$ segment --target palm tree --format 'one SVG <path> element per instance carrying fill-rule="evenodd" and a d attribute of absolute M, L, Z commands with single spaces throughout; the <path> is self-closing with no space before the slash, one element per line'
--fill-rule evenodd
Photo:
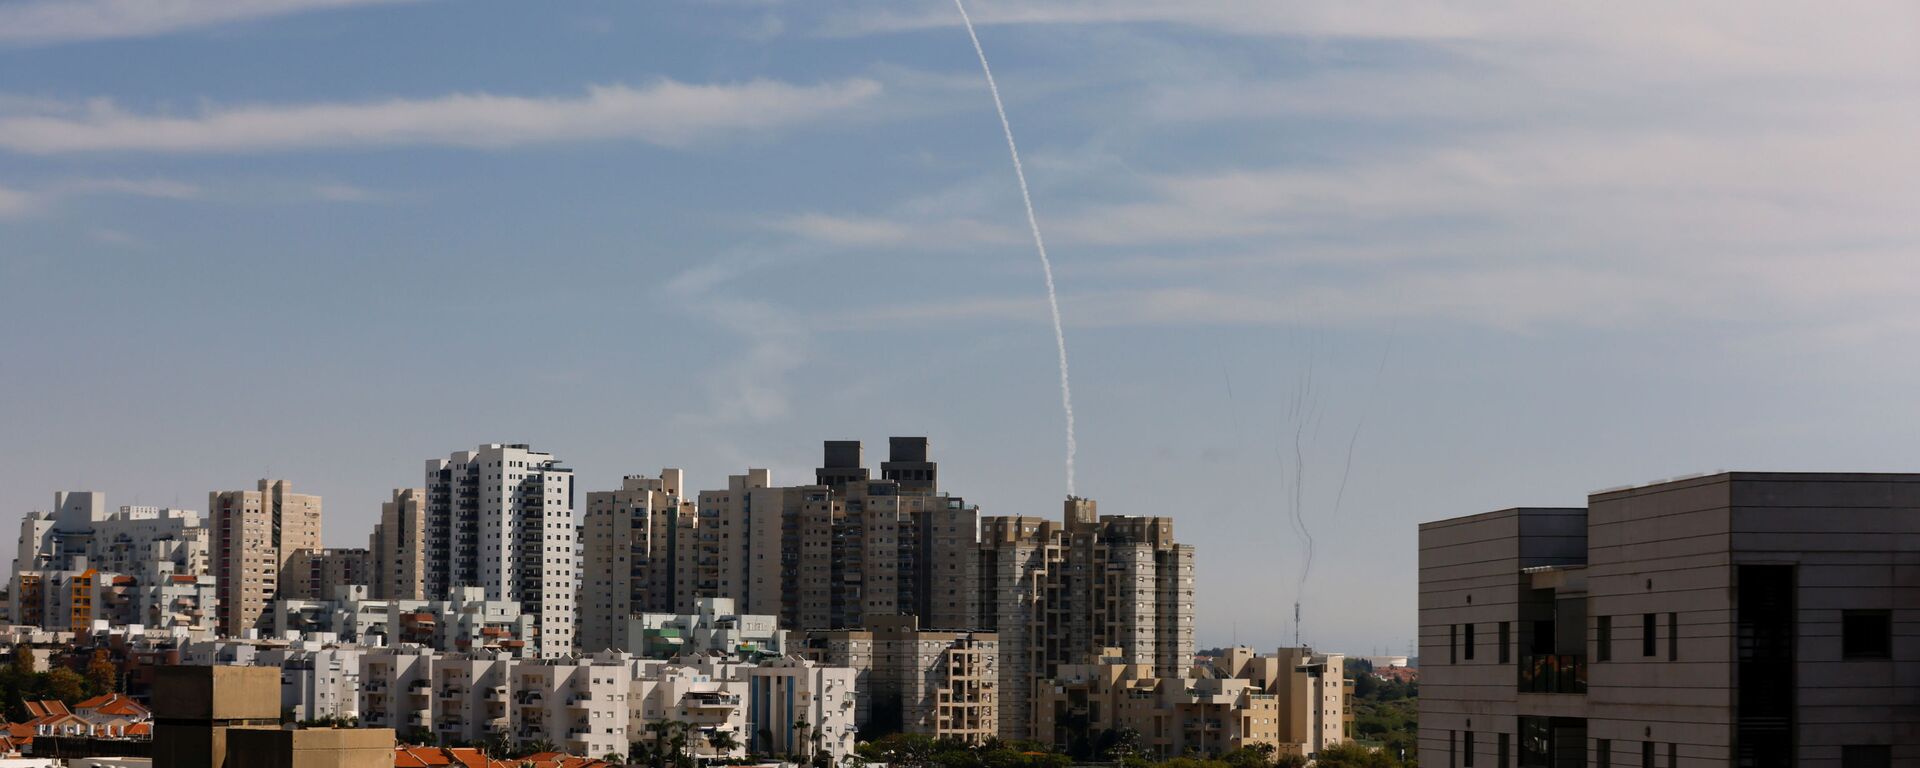
<path fill-rule="evenodd" d="M 730 751 L 739 746 L 739 742 L 729 730 L 716 730 L 707 736 L 708 746 L 725 756 L 730 756 Z"/>
<path fill-rule="evenodd" d="M 810 760 L 812 753 L 811 744 L 807 742 L 806 733 L 811 729 L 811 725 L 803 719 L 796 719 L 793 724 L 794 729 L 798 734 L 796 741 L 806 745 L 809 749 L 802 755 Z"/>

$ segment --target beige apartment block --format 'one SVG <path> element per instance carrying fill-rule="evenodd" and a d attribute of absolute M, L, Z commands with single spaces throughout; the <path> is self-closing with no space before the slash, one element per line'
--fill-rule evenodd
<path fill-rule="evenodd" d="M 321 548 L 322 501 L 320 496 L 293 493 L 285 480 L 262 480 L 255 491 L 212 492 L 209 497 L 209 518 L 212 523 L 212 565 L 220 597 L 216 624 L 219 634 L 238 637 L 250 630 L 270 630 L 271 602 L 278 598 L 305 599 L 321 598 L 311 577 L 314 557 Z"/>
<path fill-rule="evenodd" d="M 1038 688 L 1034 699 L 1032 732 L 1042 741 L 1069 751 L 1093 750 L 1104 733 L 1128 729 L 1138 733 L 1141 747 L 1160 759 L 1190 754 L 1213 755 L 1262 744 L 1280 749 L 1278 697 L 1262 690 L 1255 680 L 1211 677 L 1158 676 L 1151 665 L 1128 663 L 1120 650 L 1108 648 L 1082 663 L 1058 665 L 1055 677 Z"/>
<path fill-rule="evenodd" d="M 369 540 L 370 597 L 383 600 L 419 600 L 428 599 L 425 593 L 427 554 L 426 490 L 419 488 L 393 489 L 390 500 L 382 504 L 380 520 L 375 526 Z"/>
<path fill-rule="evenodd" d="M 1029 728 L 1037 721 L 1038 682 L 1054 678 L 1062 665 L 1077 664 L 1096 649 L 1116 649 L 1120 663 L 1143 666 L 1159 677 L 1183 676 L 1193 663 L 1193 547 L 1174 543 L 1171 518 L 1099 515 L 1092 499 L 1068 498 L 1063 523 L 1029 517 L 983 518 L 976 583 L 981 621 L 999 634 L 1001 658 L 1001 737 L 1010 739 L 1046 736 Z"/>
<path fill-rule="evenodd" d="M 979 626 L 976 583 L 978 508 L 938 491 L 936 463 L 927 460 L 926 438 L 893 438 L 878 481 L 861 465 L 858 441 L 829 441 L 814 485 L 778 486 L 767 469 L 731 476 L 725 489 L 702 491 L 690 499 L 683 494 L 678 470 L 664 470 L 660 478 L 629 477 L 620 490 L 589 493 L 582 550 L 588 564 L 586 621 L 593 633 L 585 647 L 608 647 L 624 621 L 644 613 L 693 613 L 700 599 L 731 598 L 743 614 L 778 616 L 788 629 L 836 629 L 864 627 L 870 617 L 915 614 L 928 627 L 970 629 Z"/>
<path fill-rule="evenodd" d="M 578 646 L 589 651 L 624 648 L 630 620 L 642 614 L 671 612 L 672 600 L 655 600 L 650 585 L 658 581 L 668 595 L 673 591 L 674 575 L 670 571 L 676 544 L 690 544 L 693 539 L 674 540 L 675 518 L 684 513 L 691 522 L 694 506 L 681 500 L 682 470 L 667 468 L 657 477 L 634 475 L 623 478 L 620 490 L 587 492 L 581 532 L 582 569 Z M 652 547 L 657 516 L 661 530 L 662 551 L 656 561 Z M 656 569 L 667 569 L 666 573 L 655 575 Z"/>
<path fill-rule="evenodd" d="M 873 733 L 907 732 L 979 744 L 999 735 L 999 658 L 997 637 L 993 633 L 922 630 L 912 615 L 873 620 L 873 630 L 816 631 L 808 634 L 804 651 L 808 658 L 827 665 L 854 669 L 857 697 L 856 720 L 862 732 Z"/>
<path fill-rule="evenodd" d="M 1920 635 L 1912 631 L 1920 614 L 1920 474 L 1739 473 L 1690 478 L 1592 494 L 1585 509 L 1511 509 L 1425 524 L 1420 527 L 1421 758 L 1428 766 L 1713 766 L 1873 768 L 1920 763 Z"/>

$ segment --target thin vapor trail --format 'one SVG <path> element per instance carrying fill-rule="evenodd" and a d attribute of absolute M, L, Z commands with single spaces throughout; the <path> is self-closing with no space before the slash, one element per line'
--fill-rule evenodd
<path fill-rule="evenodd" d="M 954 0 L 981 65 L 1007 142 L 1025 208 L 1027 218 L 1042 267 L 1059 360 L 1061 396 L 1066 428 L 1066 483 L 1069 496 L 1075 495 L 1075 455 L 1077 451 L 1067 352 L 1052 268 L 1037 219 L 1021 161 L 1003 102 L 983 48 L 962 0 Z"/>

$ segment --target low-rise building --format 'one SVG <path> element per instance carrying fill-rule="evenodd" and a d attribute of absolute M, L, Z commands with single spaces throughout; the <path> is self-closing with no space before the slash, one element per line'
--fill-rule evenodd
<path fill-rule="evenodd" d="M 1346 694 L 1341 669 L 1345 658 L 1337 654 L 1317 654 L 1306 648 L 1284 648 L 1274 655 L 1257 655 L 1247 648 L 1235 648 L 1181 677 L 1156 677 L 1150 665 L 1128 663 L 1119 653 L 1109 648 L 1084 664 L 1062 665 L 1054 678 L 1041 686 L 1035 699 L 1033 732 L 1055 746 L 1074 751 L 1096 744 L 1104 732 L 1126 729 L 1139 733 L 1141 746 L 1161 758 L 1192 753 L 1216 755 L 1244 747 L 1270 745 L 1279 753 L 1309 757 L 1344 740 Z"/>
<path fill-rule="evenodd" d="M 853 668 L 859 697 L 855 710 L 859 730 L 870 735 L 900 732 L 913 733 L 979 744 L 999 734 L 999 666 L 998 637 L 995 633 L 921 630 L 914 615 L 875 618 L 871 629 L 808 632 L 804 651 L 807 658 L 829 665 Z"/>
<path fill-rule="evenodd" d="M 688 614 L 646 613 L 630 620 L 626 626 L 624 644 L 616 646 L 643 658 L 668 659 L 688 654 L 714 652 L 735 656 L 743 660 L 782 656 L 786 651 L 786 632 L 778 628 L 778 617 L 771 615 L 746 615 L 735 612 L 735 601 L 729 598 L 700 598 L 695 601 L 695 612 Z"/>

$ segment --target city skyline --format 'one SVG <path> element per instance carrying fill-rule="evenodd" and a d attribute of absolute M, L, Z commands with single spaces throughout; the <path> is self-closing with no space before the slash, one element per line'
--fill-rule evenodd
<path fill-rule="evenodd" d="M 325 546 L 362 546 L 392 489 L 419 485 L 421 460 L 491 442 L 532 444 L 576 470 L 579 493 L 618 489 L 621 476 L 678 466 L 696 491 L 758 466 L 783 485 L 809 481 L 819 439 L 928 435 L 950 488 L 989 515 L 1056 516 L 1064 490 L 1053 334 L 993 108 L 959 19 L 946 3 L 575 3 L 559 9 L 433 2 L 170 3 L 165 13 L 110 0 L 0 5 L 0 404 L 15 456 L 0 467 L 0 517 L 47 508 L 55 491 L 100 490 L 109 502 L 203 508 L 205 495 L 279 478 L 326 500 Z M 1307 641 L 1328 649 L 1401 651 L 1415 635 L 1415 524 L 1513 505 L 1572 506 L 1588 491 L 1719 469 L 1902 470 L 1919 365 L 1896 353 L 1920 336 L 1911 256 L 1916 178 L 1912 7 L 1887 2 L 1836 14 L 1786 3 L 1723 8 L 1279 8 L 1246 0 L 997 2 L 970 3 L 1021 144 L 1058 274 L 1080 435 L 1079 490 L 1111 514 L 1171 516 L 1199 555 L 1196 646 L 1289 644 L 1304 539 L 1289 521 L 1295 490 L 1318 549 L 1303 598 Z"/>

